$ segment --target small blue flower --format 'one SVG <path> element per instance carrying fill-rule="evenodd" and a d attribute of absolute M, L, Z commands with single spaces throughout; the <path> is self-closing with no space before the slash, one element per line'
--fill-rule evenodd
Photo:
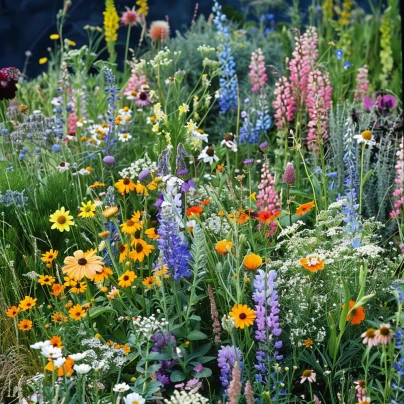
<path fill-rule="evenodd" d="M 337 59 L 340 60 L 341 60 L 344 52 L 341 50 L 335 50 L 335 54 Z"/>
<path fill-rule="evenodd" d="M 30 133 L 29 133 L 26 135 L 27 139 L 32 139 L 33 135 Z"/>
<path fill-rule="evenodd" d="M 24 154 L 28 152 L 28 148 L 27 147 L 23 147 L 22 149 L 22 153 L 24 153 Z"/>
<path fill-rule="evenodd" d="M 41 148 L 40 147 L 36 147 L 34 151 L 35 151 L 36 155 L 37 154 L 41 153 Z"/>
<path fill-rule="evenodd" d="M 61 150 L 62 149 L 60 145 L 58 144 L 54 144 L 52 147 L 52 152 L 57 153 L 59 153 Z"/>
<path fill-rule="evenodd" d="M 344 63 L 344 69 L 349 69 L 347 68 L 351 67 L 351 63 L 347 61 Z"/>
<path fill-rule="evenodd" d="M 19 159 L 22 160 L 24 160 L 26 155 L 24 153 L 20 153 L 19 155 Z"/>

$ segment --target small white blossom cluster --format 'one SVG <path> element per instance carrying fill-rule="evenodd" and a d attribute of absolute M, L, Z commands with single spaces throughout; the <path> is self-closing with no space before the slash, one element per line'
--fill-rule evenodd
<path fill-rule="evenodd" d="M 210 56 L 215 50 L 215 48 L 210 46 L 208 46 L 204 44 L 198 47 L 197 50 L 198 51 L 201 53 L 202 57 L 206 58 Z"/>
<path fill-rule="evenodd" d="M 28 278 L 32 280 L 34 280 L 39 277 L 39 274 L 34 271 L 30 271 L 30 272 L 23 274 L 23 276 Z M 11 262 L 10 263 L 11 265 Z"/>
<path fill-rule="evenodd" d="M 170 400 L 166 399 L 165 398 L 164 403 L 169 404 L 203 404 L 208 403 L 208 399 L 205 398 L 198 393 L 193 393 L 187 392 L 183 390 L 179 393 L 178 390 L 174 390 L 174 395 Z"/>
<path fill-rule="evenodd" d="M 163 318 L 160 320 L 156 319 L 155 315 L 153 314 L 149 317 L 145 317 L 139 316 L 134 319 L 133 323 L 135 330 L 144 335 L 142 337 L 148 338 L 156 331 L 166 326 L 167 322 L 165 318 Z"/>
<path fill-rule="evenodd" d="M 171 51 L 166 46 L 164 49 L 158 52 L 154 59 L 150 61 L 150 65 L 154 68 L 158 68 L 160 66 L 167 66 L 171 64 L 173 60 L 172 60 L 170 56 Z"/>
<path fill-rule="evenodd" d="M 223 216 L 221 217 L 216 214 L 211 214 L 211 216 L 205 220 L 206 228 L 208 229 L 214 233 L 219 235 L 220 234 L 228 234 L 231 228 L 230 224 L 228 222 L 227 218 Z"/>
<path fill-rule="evenodd" d="M 157 164 L 156 162 L 152 162 L 147 153 L 145 153 L 144 157 L 135 161 L 128 167 L 119 172 L 119 175 L 123 178 L 130 178 L 131 180 L 135 180 L 137 179 L 140 172 L 147 169 L 148 170 L 152 173 L 156 172 L 157 170 Z"/>

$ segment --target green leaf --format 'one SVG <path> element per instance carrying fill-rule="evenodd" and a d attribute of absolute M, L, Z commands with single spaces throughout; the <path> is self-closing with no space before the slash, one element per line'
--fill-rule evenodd
<path fill-rule="evenodd" d="M 345 280 L 343 279 L 342 279 L 344 290 L 345 299 L 344 303 L 344 308 L 342 311 L 340 316 L 339 327 L 341 333 L 343 329 L 344 330 L 346 324 L 346 320 L 348 315 L 349 310 L 350 294 L 349 288 Z"/>
<path fill-rule="evenodd" d="M 109 307 L 94 307 L 96 308 L 91 308 L 88 313 L 89 317 L 92 319 L 93 319 L 105 313 L 112 313 L 116 315 L 117 313 L 115 310 Z"/>
<path fill-rule="evenodd" d="M 205 334 L 200 331 L 194 330 L 189 333 L 186 338 L 189 340 L 201 340 L 206 339 L 208 338 L 206 334 Z"/>
<path fill-rule="evenodd" d="M 183 381 L 186 377 L 186 376 L 182 371 L 178 370 L 174 370 L 171 374 L 170 376 L 170 380 L 173 382 L 178 382 Z"/>
<path fill-rule="evenodd" d="M 364 186 L 371 176 L 374 170 L 369 170 L 365 175 L 363 178 L 362 188 Z"/>
<path fill-rule="evenodd" d="M 212 374 L 212 370 L 208 368 L 204 368 L 199 372 L 192 372 L 192 376 L 196 378 L 210 377 Z"/>
<path fill-rule="evenodd" d="M 156 360 L 160 361 L 164 360 L 168 360 L 172 359 L 171 355 L 170 355 L 167 353 L 151 352 L 148 357 L 148 360 Z"/>
<path fill-rule="evenodd" d="M 336 325 L 332 316 L 330 312 L 328 315 L 328 323 L 330 331 L 330 335 L 328 347 L 329 355 L 332 360 L 334 357 L 335 352 L 337 343 L 336 329 Z"/>
<path fill-rule="evenodd" d="M 184 362 L 187 363 L 195 358 L 203 356 L 209 351 L 212 345 L 212 343 L 208 343 L 200 347 L 194 352 L 193 353 L 186 356 L 184 354 Z"/>
<path fill-rule="evenodd" d="M 189 320 L 201 321 L 201 317 L 196 315 L 191 315 L 189 318 Z"/>

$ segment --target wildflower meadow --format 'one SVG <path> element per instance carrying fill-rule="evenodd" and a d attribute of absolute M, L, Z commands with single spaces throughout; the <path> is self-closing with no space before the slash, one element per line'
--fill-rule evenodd
<path fill-rule="evenodd" d="M 64 34 L 73 0 L 64 0 L 45 54 L 27 53 L 24 67 L 0 66 L 0 403 L 186 404 L 218 403 L 404 404 L 404 147 L 402 102 L 401 25 L 399 0 L 370 1 L 364 10 L 352 0 L 314 0 L 307 10 L 295 0 L 289 4 L 273 0 L 242 1 L 238 13 L 213 0 L 211 15 L 200 15 L 197 4 L 185 30 L 173 33 L 168 18 L 150 22 L 148 16 L 153 0 L 133 0 L 133 7 L 120 9 L 114 0 L 106 0 L 102 26 L 83 26 L 86 41 L 76 43 Z M 42 75 L 29 77 L 30 64 L 43 65 Z"/>

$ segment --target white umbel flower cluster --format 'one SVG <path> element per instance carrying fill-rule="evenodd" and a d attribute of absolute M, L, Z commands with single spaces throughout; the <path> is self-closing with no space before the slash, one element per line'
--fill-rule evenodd
<path fill-rule="evenodd" d="M 174 390 L 174 395 L 170 400 L 166 399 L 165 398 L 164 403 L 169 404 L 201 404 L 208 403 L 208 399 L 205 398 L 198 393 L 191 393 L 184 391 L 179 392 L 178 390 Z"/>
<path fill-rule="evenodd" d="M 132 180 L 137 180 L 140 172 L 144 170 L 148 170 L 152 173 L 157 172 L 157 162 L 152 162 L 147 153 L 145 153 L 144 157 L 135 161 L 128 167 L 119 172 L 120 178 L 129 178 Z"/>

